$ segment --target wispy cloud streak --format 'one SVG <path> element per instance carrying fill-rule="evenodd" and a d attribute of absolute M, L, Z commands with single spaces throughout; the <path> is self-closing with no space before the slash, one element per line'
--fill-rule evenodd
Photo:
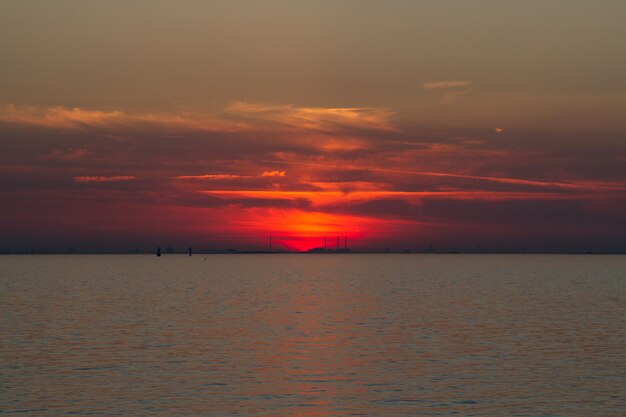
<path fill-rule="evenodd" d="M 157 127 L 174 132 L 198 131 L 215 132 L 259 131 L 268 128 L 283 128 L 331 132 L 348 129 L 380 130 L 387 131 L 395 130 L 388 118 L 394 113 L 386 109 L 370 108 L 344 108 L 300 107 L 288 105 L 271 105 L 243 102 L 232 102 L 222 113 L 200 112 L 146 113 L 133 113 L 121 111 L 90 110 L 77 107 L 69 108 L 60 106 L 50 107 L 18 106 L 11 104 L 0 104 L 0 123 L 12 124 L 54 129 L 83 130 L 87 129 L 141 131 Z"/>
<path fill-rule="evenodd" d="M 464 88 L 469 87 L 473 85 L 473 81 L 465 80 L 466 81 L 460 80 L 450 80 L 446 81 L 431 81 L 423 83 L 422 86 L 423 89 L 429 91 L 435 90 Z"/>
<path fill-rule="evenodd" d="M 321 164 L 280 160 L 264 160 L 265 163 L 286 164 L 324 168 L 349 169 L 362 170 L 385 173 L 421 176 L 441 177 L 473 180 L 505 184 L 553 188 L 559 188 L 576 190 L 597 191 L 626 191 L 626 184 L 619 182 L 597 182 L 589 181 L 569 182 L 547 181 L 534 180 L 518 178 L 474 175 L 444 172 L 420 171 L 392 169 L 377 167 L 346 164 L 347 165 Z"/>
<path fill-rule="evenodd" d="M 201 175 L 180 175 L 175 177 L 175 179 L 180 180 L 224 180 L 233 179 L 250 178 L 250 176 L 239 175 L 235 174 L 203 174 Z"/>
<path fill-rule="evenodd" d="M 131 181 L 137 178 L 134 176 L 74 176 L 73 178 L 74 182 L 114 182 Z"/>
<path fill-rule="evenodd" d="M 276 170 L 272 171 L 264 171 L 261 175 L 264 177 L 283 177 L 286 175 L 286 171 L 279 171 Z"/>
<path fill-rule="evenodd" d="M 197 112 L 165 113 L 131 113 L 120 111 L 89 110 L 77 107 L 69 108 L 59 106 L 46 108 L 27 106 L 18 106 L 11 104 L 0 105 L 0 122 L 5 123 L 53 129 L 82 130 L 91 129 L 111 130 L 140 131 L 158 127 L 176 131 L 237 131 L 246 129 L 246 124 L 240 121 L 224 119 L 212 114 Z"/>
<path fill-rule="evenodd" d="M 299 107 L 288 105 L 270 105 L 242 102 L 233 102 L 226 110 L 230 113 L 248 119 L 254 119 L 266 122 L 272 122 L 282 125 L 302 129 L 329 131 L 345 128 L 368 129 L 390 131 L 395 129 L 389 120 L 394 113 L 386 109 L 374 108 L 335 108 L 313 107 Z"/>

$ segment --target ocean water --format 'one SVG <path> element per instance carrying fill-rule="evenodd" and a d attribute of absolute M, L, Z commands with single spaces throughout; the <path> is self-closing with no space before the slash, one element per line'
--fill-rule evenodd
<path fill-rule="evenodd" d="M 626 256 L 576 255 L 206 255 L 183 256 L 111 255 L 62 255 L 54 256 L 0 256 L 0 415 L 54 416 L 77 415 L 104 416 L 530 416 L 623 416 L 626 409 Z"/>

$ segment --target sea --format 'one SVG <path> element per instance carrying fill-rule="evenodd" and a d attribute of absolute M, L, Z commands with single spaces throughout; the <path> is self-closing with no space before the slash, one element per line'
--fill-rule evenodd
<path fill-rule="evenodd" d="M 626 255 L 296 254 L 166 255 L 159 258 L 153 255 L 0 255 L 0 416 L 291 416 L 314 417 L 343 416 L 437 416 L 619 417 L 626 415 Z"/>

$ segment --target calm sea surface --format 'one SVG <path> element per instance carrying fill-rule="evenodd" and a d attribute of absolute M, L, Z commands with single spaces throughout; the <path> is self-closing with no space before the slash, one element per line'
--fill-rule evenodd
<path fill-rule="evenodd" d="M 626 404 L 626 256 L 522 255 L 204 255 L 184 256 L 110 255 L 76 256 L 0 256 L 0 415 L 57 416 L 65 415 L 180 416 L 599 416 L 625 416 Z"/>

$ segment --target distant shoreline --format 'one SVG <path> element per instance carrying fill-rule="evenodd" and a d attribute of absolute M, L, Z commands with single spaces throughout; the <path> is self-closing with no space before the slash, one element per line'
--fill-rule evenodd
<path fill-rule="evenodd" d="M 342 252 L 326 252 L 278 251 L 273 252 L 261 251 L 197 251 L 191 256 L 208 255 L 306 255 L 316 256 L 333 255 L 626 255 L 626 251 L 556 251 L 552 252 L 530 251 L 513 251 L 509 252 L 503 251 L 463 251 L 449 252 L 443 251 L 439 252 L 415 251 L 364 251 Z M 23 251 L 1 251 L 0 255 L 108 255 L 151 255 L 156 257 L 156 252 L 140 251 L 77 251 L 73 252 L 63 251 L 31 251 L 27 252 Z M 180 256 L 189 256 L 187 252 L 178 251 L 170 253 L 162 253 L 161 257 L 165 257 L 173 255 Z"/>

